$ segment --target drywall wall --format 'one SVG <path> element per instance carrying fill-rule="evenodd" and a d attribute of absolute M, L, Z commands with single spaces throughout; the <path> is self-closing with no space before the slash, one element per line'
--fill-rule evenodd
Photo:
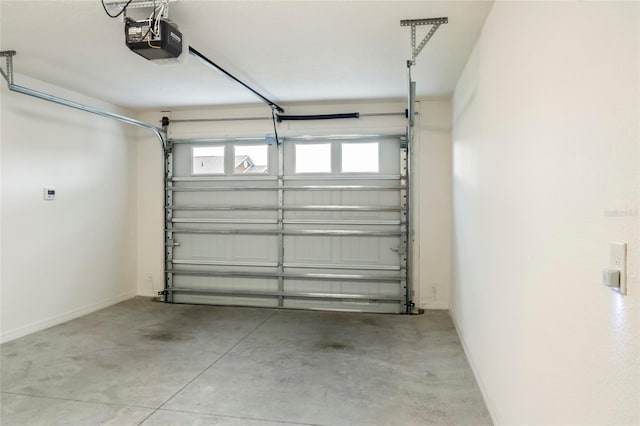
<path fill-rule="evenodd" d="M 496 424 L 525 425 L 640 425 L 640 286 L 639 277 L 640 241 L 639 226 L 640 12 L 638 2 L 496 2 L 489 16 L 480 38 L 454 93 L 453 126 L 454 281 L 450 308 Z M 622 296 L 601 285 L 601 270 L 608 265 L 608 242 L 623 241 L 629 244 L 628 296 Z"/>
<path fill-rule="evenodd" d="M 451 177 L 452 173 L 451 152 L 451 103 L 447 101 L 425 101 L 420 102 L 419 120 L 417 129 L 418 141 L 415 148 L 415 172 L 417 176 L 417 191 L 419 207 L 416 233 L 419 249 L 419 279 L 420 285 L 419 306 L 426 309 L 447 309 L 449 305 L 449 298 L 451 279 L 451 249 L 452 227 Z M 416 77 L 419 85 L 420 77 Z"/>
<path fill-rule="evenodd" d="M 414 256 L 415 299 L 422 308 L 443 309 L 448 308 L 450 266 L 450 103 L 445 101 L 424 101 L 419 104 L 414 164 L 415 178 L 414 218 L 416 225 L 416 240 Z M 161 149 L 150 135 L 141 133 L 138 148 L 138 293 L 142 295 L 154 295 L 163 288 L 162 177 Z M 404 133 L 406 124 L 404 117 L 363 117 L 358 120 L 343 120 L 281 123 L 278 129 L 279 135 L 346 133 L 368 132 Z M 273 133 L 271 120 L 256 121 L 203 123 L 176 123 L 169 126 L 169 134 L 173 137 L 213 137 L 258 136 Z M 269 116 L 270 110 L 263 105 L 183 110 L 168 112 L 149 112 L 139 116 L 145 122 L 158 122 L 163 115 L 169 115 L 172 119 Z M 353 112 L 403 112 L 407 103 L 378 101 L 331 104 L 298 104 L 286 107 L 289 114 L 307 114 Z"/>
<path fill-rule="evenodd" d="M 1 106 L 2 116 L 1 141 L 1 262 L 1 318 L 2 342 L 45 328 L 136 295 L 136 237 L 135 132 L 124 124 L 9 91 L 3 81 Z M 17 74 L 15 83 L 115 112 L 114 106 Z M 48 202 L 43 199 L 44 187 L 56 188 L 56 199 Z"/>

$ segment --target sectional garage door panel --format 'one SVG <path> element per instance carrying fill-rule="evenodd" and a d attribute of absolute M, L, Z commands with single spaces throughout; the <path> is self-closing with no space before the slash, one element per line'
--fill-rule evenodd
<path fill-rule="evenodd" d="M 190 140 L 168 141 L 171 148 L 167 155 L 166 198 L 167 300 L 171 302 L 395 313 L 405 312 L 407 291 L 407 208 L 406 153 L 401 136 L 371 137 L 351 136 L 347 138 L 286 138 L 279 144 L 268 145 L 263 139 Z"/>

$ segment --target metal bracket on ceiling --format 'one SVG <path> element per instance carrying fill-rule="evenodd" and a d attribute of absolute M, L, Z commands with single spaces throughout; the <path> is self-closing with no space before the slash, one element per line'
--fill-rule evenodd
<path fill-rule="evenodd" d="M 124 21 L 126 17 L 128 9 L 145 8 L 162 8 L 161 19 L 168 19 L 169 13 L 169 3 L 176 1 L 177 0 L 133 0 L 130 2 L 127 0 L 121 0 L 119 1 L 105 2 L 105 5 L 107 8 L 112 7 L 117 9 L 125 8 L 125 11 L 120 15 L 122 20 Z"/>
<path fill-rule="evenodd" d="M 0 51 L 0 58 L 5 58 L 4 70 L 0 64 L 0 72 L 5 79 L 9 85 L 13 85 L 13 58 L 16 54 L 16 51 L 12 50 L 7 51 Z"/>
<path fill-rule="evenodd" d="M 438 29 L 440 25 L 448 23 L 448 17 L 442 17 L 438 18 L 430 18 L 406 20 L 400 20 L 400 26 L 411 26 L 411 44 L 412 58 L 409 65 L 415 65 L 415 60 L 419 54 Z M 416 46 L 416 26 L 431 25 L 432 26 L 420 44 Z"/>

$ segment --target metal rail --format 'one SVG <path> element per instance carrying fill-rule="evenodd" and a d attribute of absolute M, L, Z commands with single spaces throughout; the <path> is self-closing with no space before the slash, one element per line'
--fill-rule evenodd
<path fill-rule="evenodd" d="M 401 267 L 394 265 L 356 265 L 334 264 L 312 264 L 288 263 L 284 263 L 284 267 L 291 269 L 317 269 L 340 270 L 369 270 L 392 271 L 399 271 Z"/>
<path fill-rule="evenodd" d="M 314 206 L 310 205 L 306 206 L 282 206 L 274 205 L 270 206 L 262 205 L 248 205 L 244 206 L 238 205 L 216 206 L 190 205 L 186 206 L 165 206 L 166 209 L 190 211 L 276 211 L 280 210 L 287 211 L 340 211 L 344 212 L 355 211 L 382 212 L 395 212 L 404 211 L 405 208 L 393 207 L 359 206 L 336 206 L 328 205 Z"/>
<path fill-rule="evenodd" d="M 383 282 L 396 282 L 401 281 L 404 277 L 396 276 L 364 275 L 365 274 L 336 274 L 328 273 L 324 274 L 312 273 L 303 274 L 297 273 L 261 272 L 235 271 L 205 271 L 189 270 L 171 269 L 166 272 L 176 275 L 211 277 L 227 277 L 248 278 L 263 279 L 268 278 L 275 279 L 280 278 L 306 280 L 325 280 L 348 281 Z"/>
<path fill-rule="evenodd" d="M 362 265 L 340 264 L 290 263 L 284 262 L 282 267 L 292 269 L 316 269 L 339 270 L 369 270 L 392 271 L 399 271 L 400 267 L 396 265 Z M 176 265 L 192 265 L 211 266 L 234 267 L 253 267 L 260 268 L 269 267 L 274 268 L 279 266 L 278 262 L 255 262 L 233 261 L 200 260 L 184 259 L 174 259 L 173 262 Z"/>
<path fill-rule="evenodd" d="M 307 181 L 311 180 L 318 181 L 339 181 L 356 180 L 360 181 L 364 180 L 368 181 L 393 180 L 399 180 L 404 177 L 401 175 L 372 175 L 366 174 L 368 175 L 344 175 L 337 178 L 334 176 L 327 176 L 317 175 L 313 176 L 295 175 L 284 176 L 284 181 Z"/>
<path fill-rule="evenodd" d="M 200 144 L 223 143 L 238 143 L 247 142 L 266 143 L 265 137 L 249 137 L 245 138 L 200 138 L 178 139 L 169 139 L 168 142 L 173 145 L 186 144 L 193 145 Z"/>
<path fill-rule="evenodd" d="M 402 297 L 398 296 L 391 296 L 381 295 L 377 296 L 353 294 L 333 293 L 290 292 L 282 291 L 246 291 L 234 290 L 212 289 L 197 289 L 189 288 L 175 287 L 167 290 L 167 292 L 180 293 L 188 293 L 205 295 L 222 296 L 259 297 L 297 298 L 306 299 L 330 299 L 353 300 L 364 300 L 386 302 L 392 302 L 397 303 L 402 301 Z"/>
<path fill-rule="evenodd" d="M 322 141 L 345 140 L 373 140 L 396 139 L 404 138 L 407 135 L 393 134 L 369 134 L 365 135 L 355 134 L 336 134 L 334 135 L 314 136 L 310 135 L 292 136 L 279 137 L 280 141 L 287 142 Z M 259 142 L 266 143 L 266 137 L 249 137 L 245 138 L 193 138 L 169 139 L 170 144 L 191 144 L 231 143 L 246 142 Z"/>
<path fill-rule="evenodd" d="M 278 262 L 256 262 L 234 261 L 233 262 L 227 261 L 204 260 L 186 259 L 173 259 L 173 265 L 192 265 L 213 266 L 236 267 L 269 267 L 273 268 L 278 266 Z"/>
<path fill-rule="evenodd" d="M 253 117 L 238 117 L 216 118 L 188 119 L 171 119 L 171 123 L 184 123 L 207 122 L 223 122 L 246 121 L 257 121 L 261 120 L 270 121 L 273 119 L 271 116 L 255 116 Z M 406 116 L 406 112 L 388 112 L 386 113 L 358 113 L 359 117 L 372 117 L 395 116 Z"/>
<path fill-rule="evenodd" d="M 106 111 L 90 106 L 39 91 L 14 84 L 13 69 L 13 58 L 16 54 L 16 51 L 1 51 L 0 56 L 5 58 L 6 66 L 6 71 L 0 67 L 1 74 L 8 83 L 8 90 L 19 93 L 57 104 L 93 114 L 151 130 L 158 138 L 164 150 L 166 143 L 166 133 L 164 129 L 155 126 L 126 116 Z"/>
<path fill-rule="evenodd" d="M 152 125 L 115 113 L 105 111 L 89 106 L 35 90 L 13 84 L 9 85 L 9 90 L 27 95 L 61 105 L 84 111 L 90 113 L 106 118 L 112 119 L 151 130 L 160 140 L 164 149 L 165 140 L 162 134 L 163 130 Z"/>
<path fill-rule="evenodd" d="M 273 182 L 277 181 L 277 178 L 273 176 L 255 175 L 239 175 L 235 176 L 180 176 L 171 178 L 171 182 L 218 182 L 222 181 L 229 182 L 227 181 L 246 182 Z"/>
<path fill-rule="evenodd" d="M 401 231 L 370 231 L 348 230 L 293 230 L 275 229 L 271 230 L 259 229 L 252 230 L 246 229 L 198 229 L 176 228 L 168 228 L 166 232 L 171 232 L 175 234 L 198 234 L 221 235 L 257 235 L 310 236 L 352 236 L 375 237 L 396 237 L 405 234 Z"/>
<path fill-rule="evenodd" d="M 277 220 L 273 219 L 238 219 L 234 218 L 224 219 L 197 218 L 172 218 L 171 221 L 173 223 L 198 223 L 221 224 L 277 224 Z"/>
<path fill-rule="evenodd" d="M 247 175 L 225 176 L 208 176 L 177 176 L 170 179 L 171 182 L 216 182 L 225 181 L 246 182 L 274 182 L 278 180 L 276 176 Z M 328 176 L 301 176 L 290 175 L 282 177 L 284 181 L 307 181 L 312 180 L 319 181 L 356 180 L 376 181 L 399 180 L 405 176 L 398 175 L 344 175 L 339 178 Z"/>
<path fill-rule="evenodd" d="M 364 226 L 368 225 L 375 226 L 396 226 L 404 224 L 401 220 L 342 220 L 338 219 L 334 220 L 298 219 L 283 219 L 282 223 L 286 225 L 335 225 L 358 226 Z M 276 219 L 238 219 L 234 218 L 224 219 L 196 218 L 172 218 L 171 223 L 198 223 L 221 224 L 277 224 L 280 222 Z"/>
<path fill-rule="evenodd" d="M 267 186 L 244 186 L 240 187 L 226 186 L 217 186 L 213 187 L 209 186 L 187 187 L 172 187 L 173 191 L 178 192 L 198 192 L 221 191 L 275 191 L 279 190 L 288 191 L 333 191 L 337 190 L 356 191 L 393 191 L 402 190 L 406 188 L 405 186 L 383 186 L 361 185 L 309 185 L 305 186 L 285 186 L 281 187 Z"/>

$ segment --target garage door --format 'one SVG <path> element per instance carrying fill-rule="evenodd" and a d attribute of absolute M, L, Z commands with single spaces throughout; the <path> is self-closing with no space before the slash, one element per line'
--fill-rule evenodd
<path fill-rule="evenodd" d="M 406 139 L 399 135 L 389 136 L 352 135 L 282 138 L 278 145 L 267 138 L 208 139 L 168 140 L 166 188 L 166 300 L 170 302 L 394 313 L 406 312 L 409 291 L 407 277 L 407 228 L 408 208 Z"/>

